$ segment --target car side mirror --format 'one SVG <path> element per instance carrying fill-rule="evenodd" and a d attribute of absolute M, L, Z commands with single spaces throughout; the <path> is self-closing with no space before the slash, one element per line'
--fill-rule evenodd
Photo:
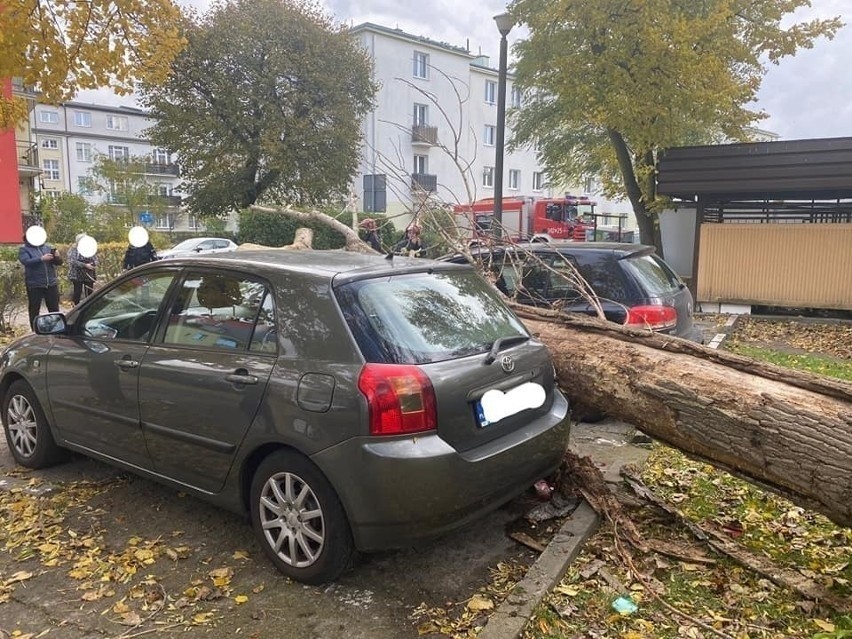
<path fill-rule="evenodd" d="M 199 253 L 203 250 L 201 247 L 197 247 L 193 250 L 196 252 L 200 252 Z"/>
<path fill-rule="evenodd" d="M 37 334 L 44 335 L 52 335 L 65 333 L 68 327 L 65 315 L 61 313 L 50 313 L 39 315 L 34 322 L 34 329 Z"/>

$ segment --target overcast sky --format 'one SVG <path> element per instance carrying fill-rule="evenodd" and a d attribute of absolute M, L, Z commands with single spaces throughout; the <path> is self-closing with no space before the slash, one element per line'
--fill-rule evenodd
<path fill-rule="evenodd" d="M 783 59 L 778 66 L 770 65 L 761 89 L 757 106 L 769 115 L 759 126 L 779 134 L 785 139 L 852 136 L 852 76 L 847 65 L 852 64 L 852 25 L 841 30 L 833 41 L 818 39 L 813 49 L 800 51 L 795 57 Z M 505 0 L 474 0 L 470 3 L 451 0 L 325 0 L 324 4 L 337 20 L 352 25 L 368 21 L 469 49 L 490 56 L 492 65 L 496 67 L 499 36 L 492 18 L 505 10 Z M 846 22 L 852 23 L 852 0 L 812 0 L 813 7 L 796 13 L 795 18 L 802 19 L 840 15 Z M 209 0 L 179 0 L 181 4 L 194 6 L 203 11 L 210 5 Z M 77 98 L 81 101 L 104 100 L 103 93 L 84 92 Z M 518 32 L 508 35 L 511 43 Z"/>

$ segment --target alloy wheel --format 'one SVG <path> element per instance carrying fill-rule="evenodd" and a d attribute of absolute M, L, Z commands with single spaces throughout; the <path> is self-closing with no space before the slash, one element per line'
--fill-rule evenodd
<path fill-rule="evenodd" d="M 315 563 L 323 550 L 326 534 L 323 512 L 315 493 L 305 481 L 294 473 L 280 472 L 268 478 L 260 495 L 259 512 L 264 538 L 278 557 L 285 563 L 296 568 L 305 568 Z"/>
<path fill-rule="evenodd" d="M 28 458 L 32 456 L 36 450 L 38 428 L 36 415 L 33 407 L 24 395 L 14 395 L 9 402 L 7 410 L 7 425 L 12 445 L 20 456 Z"/>

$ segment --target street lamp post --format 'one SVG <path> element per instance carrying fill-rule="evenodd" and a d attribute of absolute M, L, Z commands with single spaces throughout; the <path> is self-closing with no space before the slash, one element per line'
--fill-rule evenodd
<path fill-rule="evenodd" d="M 513 18 L 507 12 L 494 17 L 499 32 L 501 36 L 499 54 L 497 102 L 496 147 L 494 186 L 494 210 L 493 215 L 496 228 L 496 234 L 502 234 L 504 153 L 507 63 L 507 36 L 514 24 Z"/>

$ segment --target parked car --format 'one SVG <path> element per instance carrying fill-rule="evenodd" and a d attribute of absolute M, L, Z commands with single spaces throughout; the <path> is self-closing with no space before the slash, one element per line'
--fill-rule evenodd
<path fill-rule="evenodd" d="M 16 340 L 0 354 L 0 404 L 8 446 L 17 463 L 36 470 L 60 460 L 64 448 L 75 450 L 249 515 L 261 547 L 282 573 L 313 585 L 334 579 L 344 569 L 354 549 L 369 551 L 401 546 L 448 531 L 502 504 L 557 468 L 568 442 L 567 402 L 555 385 L 553 366 L 545 349 L 471 267 L 426 260 L 316 251 L 251 251 L 153 262 L 116 278 L 67 314 L 51 313 L 36 318 L 35 333 Z"/>
<path fill-rule="evenodd" d="M 225 238 L 190 238 L 179 243 L 170 249 L 156 252 L 159 259 L 165 259 L 182 256 L 199 255 L 235 251 L 237 248 L 237 244 L 230 240 Z"/>
<path fill-rule="evenodd" d="M 693 298 L 688 288 L 668 264 L 654 253 L 654 247 L 635 244 L 598 242 L 535 242 L 474 250 L 473 256 L 494 273 L 498 288 L 522 304 L 534 306 L 557 307 L 565 311 L 595 315 L 595 309 L 580 293 L 569 277 L 574 267 L 596 294 L 607 319 L 616 323 L 645 328 L 702 343 L 704 338 L 693 322 Z M 446 259 L 460 264 L 466 261 L 464 256 L 456 255 Z"/>

